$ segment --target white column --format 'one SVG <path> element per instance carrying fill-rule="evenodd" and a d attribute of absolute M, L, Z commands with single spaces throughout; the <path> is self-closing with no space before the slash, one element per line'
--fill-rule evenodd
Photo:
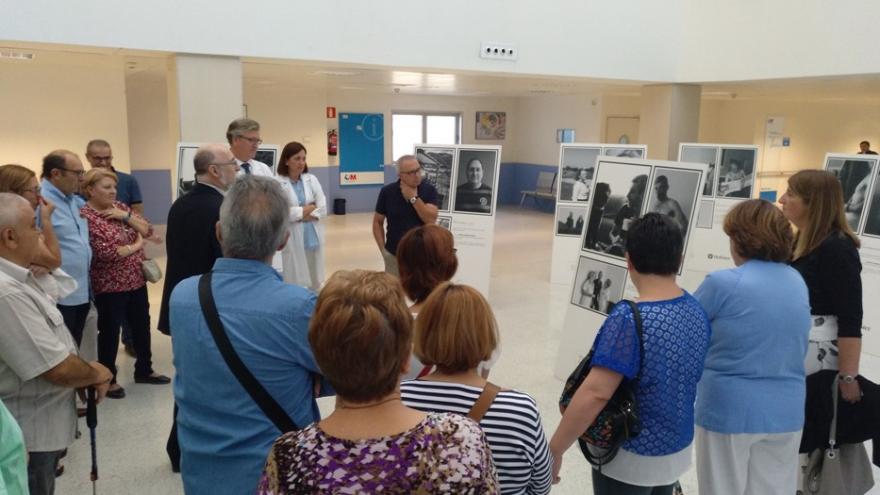
<path fill-rule="evenodd" d="M 673 84 L 671 85 L 649 85 L 642 88 L 639 134 L 639 143 L 648 145 L 648 156 L 654 159 L 677 160 L 678 146 L 681 142 L 698 142 L 701 87 L 697 85 Z"/>
<path fill-rule="evenodd" d="M 239 58 L 201 55 L 176 54 L 177 99 L 179 120 L 179 142 L 225 142 L 225 129 L 231 121 L 244 115 L 243 100 L 243 80 L 242 65 Z"/>

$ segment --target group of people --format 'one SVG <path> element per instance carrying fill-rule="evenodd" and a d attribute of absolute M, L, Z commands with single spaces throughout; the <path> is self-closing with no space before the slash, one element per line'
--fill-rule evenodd
<path fill-rule="evenodd" d="M 166 247 L 168 258 L 159 329 L 173 336 L 175 420 L 167 451 L 187 493 L 532 493 L 547 493 L 559 478 L 563 455 L 594 420 L 622 382 L 631 381 L 639 410 L 641 434 L 625 442 L 613 462 L 592 471 L 594 494 L 670 494 L 695 451 L 701 493 L 792 493 L 797 488 L 801 437 L 811 401 L 806 375 L 822 370 L 837 370 L 841 400 L 854 403 L 863 397 L 858 378 L 862 311 L 858 239 L 846 225 L 840 183 L 827 172 L 803 171 L 792 176 L 780 210 L 764 200 L 747 200 L 732 208 L 724 222 L 736 268 L 711 273 L 692 296 L 675 283 L 685 242 L 681 227 L 666 215 L 652 213 L 617 224 L 629 275 L 639 293 L 636 318 L 628 304 L 601 305 L 602 273 L 592 274 L 590 304 L 609 313 L 592 346 L 592 367 L 548 442 L 536 402 L 529 394 L 487 380 L 502 343 L 492 307 L 476 289 L 452 282 L 458 266 L 453 234 L 437 225 L 437 190 L 423 180 L 418 160 L 408 154 L 397 161 L 399 180 L 381 189 L 373 221 L 373 235 L 385 263 L 385 272 L 339 271 L 324 281 L 321 222 L 327 207 L 319 182 L 308 173 L 305 148 L 297 142 L 284 146 L 277 175 L 253 158 L 261 141 L 257 122 L 241 118 L 228 125 L 228 145 L 204 145 L 193 157 L 197 184 L 169 210 Z M 9 459 L 2 472 L 7 486 L 30 486 L 30 493 L 51 493 L 57 461 L 75 436 L 74 389 L 95 386 L 99 399 L 117 390 L 115 359 L 120 327 L 129 324 L 136 356 L 135 382 L 165 383 L 150 367 L 148 306 L 142 268 L 144 241 L 156 238 L 147 219 L 117 199 L 118 174 L 98 166 L 86 173 L 73 152 L 53 152 L 44 159 L 43 184 L 28 180 L 0 194 L 0 309 L 8 316 L 0 341 L 0 459 Z M 98 309 L 98 361 L 78 358 L 78 322 L 86 319 L 92 296 Z M 321 419 L 315 398 L 336 395 L 335 411 Z M 634 180 L 627 203 L 641 204 L 646 181 Z M 281 252 L 282 274 L 272 267 L 273 256 Z"/>
<path fill-rule="evenodd" d="M 609 312 L 614 303 L 609 304 L 609 294 L 612 283 L 611 278 L 603 278 L 603 271 L 590 270 L 581 284 L 579 304 L 583 307 L 593 309 L 605 313 Z"/>

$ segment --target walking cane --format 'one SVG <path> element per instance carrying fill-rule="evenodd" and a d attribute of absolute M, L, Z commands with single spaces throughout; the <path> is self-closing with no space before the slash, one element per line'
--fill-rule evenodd
<path fill-rule="evenodd" d="M 96 392 L 94 387 L 87 387 L 87 403 L 86 422 L 90 432 L 91 459 L 92 461 L 90 477 L 93 488 L 93 495 L 96 495 L 96 482 L 98 479 L 97 456 L 96 449 L 96 431 L 97 421 L 96 398 Z"/>

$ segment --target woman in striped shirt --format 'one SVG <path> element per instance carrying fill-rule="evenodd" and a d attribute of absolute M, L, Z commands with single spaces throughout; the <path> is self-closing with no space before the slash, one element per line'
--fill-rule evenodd
<path fill-rule="evenodd" d="M 497 324 L 489 304 L 478 291 L 470 287 L 446 282 L 437 287 L 427 299 L 421 309 L 416 324 L 414 344 L 416 356 L 425 364 L 434 366 L 434 372 L 417 380 L 407 381 L 401 385 L 401 396 L 407 406 L 427 412 L 450 412 L 473 417 L 480 415 L 472 409 L 486 389 L 484 400 L 491 398 L 492 387 L 477 371 L 480 362 L 488 359 L 498 344 Z M 499 390 L 478 421 L 488 439 L 503 494 L 546 494 L 551 489 L 551 461 L 537 406 L 533 398 L 527 394 L 513 390 Z"/>

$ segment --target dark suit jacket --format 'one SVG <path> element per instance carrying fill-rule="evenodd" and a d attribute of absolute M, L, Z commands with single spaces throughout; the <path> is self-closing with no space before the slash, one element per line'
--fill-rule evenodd
<path fill-rule="evenodd" d="M 163 333 L 170 334 L 169 317 L 169 303 L 171 292 L 179 282 L 191 276 L 204 274 L 211 270 L 216 259 L 223 256 L 215 232 L 215 227 L 219 217 L 220 207 L 224 196 L 213 188 L 202 184 L 196 184 L 192 190 L 177 199 L 170 208 L 167 224 L 166 241 L 167 262 L 158 327 Z"/>

